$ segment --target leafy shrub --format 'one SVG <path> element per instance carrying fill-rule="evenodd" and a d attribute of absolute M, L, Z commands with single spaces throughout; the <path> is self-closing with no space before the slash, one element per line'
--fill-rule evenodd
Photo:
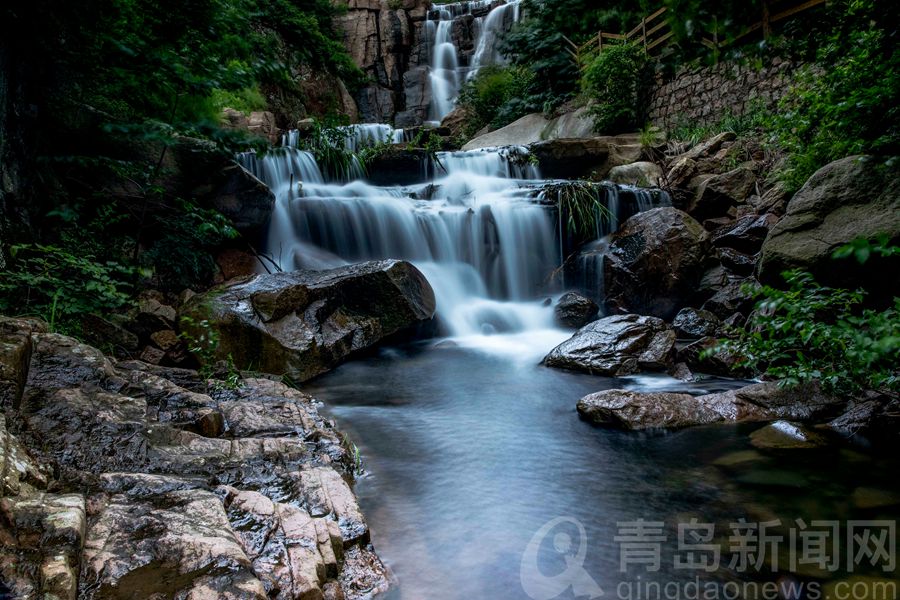
<path fill-rule="evenodd" d="M 541 84 L 530 89 L 528 95 L 521 98 L 526 102 L 548 113 L 565 102 L 574 98 L 579 91 L 580 70 L 569 53 L 567 38 L 579 44 L 595 37 L 600 30 L 609 32 L 624 33 L 639 21 L 641 17 L 656 9 L 656 3 L 643 0 L 607 0 L 601 3 L 594 0 L 524 0 L 523 5 L 525 16 L 503 39 L 501 51 L 515 65 L 527 68 L 536 74 Z"/>
<path fill-rule="evenodd" d="M 155 224 L 154 229 L 163 233 L 141 256 L 141 262 L 153 271 L 157 286 L 163 289 L 179 291 L 187 287 L 203 287 L 211 282 L 216 271 L 216 265 L 211 251 L 226 241 L 238 237 L 238 233 L 225 216 L 211 209 L 202 209 L 192 202 L 180 200 L 177 214 L 163 213 L 154 215 Z"/>
<path fill-rule="evenodd" d="M 467 132 L 469 136 L 487 125 L 497 128 L 504 126 L 540 108 L 528 101 L 530 92 L 536 81 L 534 71 L 523 67 L 513 67 L 490 66 L 480 69 L 475 77 L 466 83 L 460 94 L 459 105 L 467 109 L 472 118 L 467 125 Z"/>
<path fill-rule="evenodd" d="M 650 72 L 648 59 L 644 50 L 634 44 L 621 44 L 605 49 L 594 58 L 586 68 L 581 81 L 582 88 L 585 94 L 596 103 L 591 110 L 595 123 L 595 130 L 605 133 L 619 133 L 625 131 L 639 129 L 644 123 L 646 116 L 647 92 L 650 81 Z"/>
<path fill-rule="evenodd" d="M 855 394 L 865 390 L 900 391 L 900 298 L 894 298 L 893 305 L 885 310 L 859 309 L 865 297 L 865 291 L 828 288 L 818 284 L 809 273 L 795 270 L 783 273 L 788 286 L 786 290 L 763 285 L 755 294 L 759 299 L 745 329 L 735 330 L 736 338 L 723 343 L 711 352 L 722 350 L 744 357 L 742 365 L 779 379 L 786 385 L 795 385 L 802 382 L 818 381 L 827 392 Z M 873 253 L 894 254 L 897 249 L 884 246 L 881 242 L 871 243 L 861 240 L 847 246 L 834 253 L 838 257 L 854 255 L 863 262 Z"/>
<path fill-rule="evenodd" d="M 795 191 L 818 169 L 830 162 L 850 155 L 863 153 L 889 155 L 900 152 L 900 54 L 894 36 L 879 28 L 867 26 L 848 33 L 838 31 L 818 50 L 817 65 L 802 72 L 794 89 L 781 100 L 779 112 L 771 122 L 775 140 L 789 155 L 788 165 L 781 175 L 788 188 Z"/>
<path fill-rule="evenodd" d="M 0 278 L 0 313 L 40 317 L 49 323 L 52 330 L 74 335 L 80 331 L 80 317 L 85 314 L 101 314 L 121 308 L 128 303 L 133 286 L 141 272 L 136 269 L 114 262 L 102 262 L 92 256 L 78 255 L 70 249 L 50 245 L 26 244 L 10 247 L 11 262 Z"/>

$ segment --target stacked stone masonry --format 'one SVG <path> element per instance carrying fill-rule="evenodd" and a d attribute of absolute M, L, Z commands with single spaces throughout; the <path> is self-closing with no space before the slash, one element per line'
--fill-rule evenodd
<path fill-rule="evenodd" d="M 717 122 L 727 115 L 741 115 L 757 107 L 772 108 L 783 97 L 793 84 L 793 77 L 800 65 L 777 58 L 761 69 L 756 65 L 725 62 L 702 68 L 683 68 L 671 80 L 658 82 L 651 95 L 649 110 L 649 120 L 660 127 L 669 128 L 681 123 L 708 124 Z"/>

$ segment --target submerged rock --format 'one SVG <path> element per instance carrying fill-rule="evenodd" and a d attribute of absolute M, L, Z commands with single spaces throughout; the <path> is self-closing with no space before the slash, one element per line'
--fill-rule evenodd
<path fill-rule="evenodd" d="M 689 394 L 669 393 L 645 393 L 622 390 L 606 390 L 585 397 L 578 401 L 577 408 L 580 417 L 595 425 L 613 428 L 634 430 L 652 428 L 678 428 L 709 423 L 721 420 L 721 414 Z"/>
<path fill-rule="evenodd" d="M 563 327 L 580 328 L 593 320 L 597 315 L 600 307 L 592 300 L 574 292 L 570 292 L 563 295 L 559 300 L 554 308 L 554 316 L 557 323 Z"/>
<path fill-rule="evenodd" d="M 295 381 L 302 382 L 331 369 L 353 353 L 367 349 L 386 337 L 430 320 L 435 310 L 434 293 L 424 276 L 411 264 L 401 261 L 373 261 L 326 271 L 301 271 L 258 276 L 228 284 L 192 298 L 182 310 L 182 314 L 190 318 L 195 329 L 204 320 L 220 335 L 216 354 L 222 359 L 231 358 L 238 368 L 288 375 Z"/>
<path fill-rule="evenodd" d="M 809 420 L 822 418 L 839 411 L 844 401 L 821 393 L 816 386 L 807 386 L 790 389 L 781 388 L 775 383 L 760 383 L 724 392 L 697 396 L 681 393 L 647 393 L 622 390 L 606 390 L 589 395 L 581 399 L 577 406 L 580 417 L 599 426 L 630 430 L 655 429 L 673 429 L 719 422 L 772 421 L 780 419 Z"/>
<path fill-rule="evenodd" d="M 791 449 L 816 448 L 824 446 L 828 443 L 824 436 L 804 426 L 784 420 L 779 420 L 752 433 L 750 437 L 752 446 L 763 449 Z"/>
<path fill-rule="evenodd" d="M 628 219 L 612 239 L 609 249 L 604 258 L 604 277 L 608 305 L 615 310 L 655 316 L 670 320 L 695 292 L 706 267 L 705 263 L 709 246 L 709 235 L 698 222 L 682 211 L 669 207 L 662 207 L 639 213 Z"/>
<path fill-rule="evenodd" d="M 663 371 L 671 366 L 676 336 L 674 331 L 661 319 L 630 314 L 606 317 L 589 324 L 578 331 L 569 339 L 552 350 L 544 359 L 543 364 L 552 367 L 586 371 L 597 375 L 618 376 L 644 371 Z"/>

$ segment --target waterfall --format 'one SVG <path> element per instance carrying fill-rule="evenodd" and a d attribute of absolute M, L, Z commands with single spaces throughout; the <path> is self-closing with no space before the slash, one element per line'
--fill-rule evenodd
<path fill-rule="evenodd" d="M 562 285 L 567 289 L 574 290 L 594 300 L 602 307 L 604 303 L 604 279 L 603 266 L 604 256 L 609 247 L 609 237 L 619 228 L 622 223 L 635 214 L 662 206 L 671 206 L 671 199 L 666 191 L 655 189 L 648 189 L 606 183 L 591 185 L 595 200 L 603 207 L 602 213 L 599 208 L 595 214 L 596 227 L 593 240 L 577 248 L 572 246 L 571 235 L 566 235 L 561 217 L 559 240 L 560 247 L 559 254 L 566 257 L 561 274 Z M 546 203 L 558 199 L 563 192 L 560 187 L 552 187 L 540 193 L 539 197 Z"/>
<path fill-rule="evenodd" d="M 433 46 L 430 67 L 430 81 L 432 93 L 432 103 L 429 116 L 435 121 L 440 121 L 453 110 L 454 104 L 459 91 L 459 65 L 457 55 L 457 49 L 451 41 L 450 34 L 454 16 L 452 11 L 442 7 L 438 12 L 438 20 L 429 22 L 427 31 L 432 34 Z"/>
<path fill-rule="evenodd" d="M 423 272 L 436 292 L 438 317 L 445 333 L 460 342 L 498 350 L 497 344 L 555 344 L 566 334 L 554 328 L 551 309 L 543 300 L 557 291 L 551 276 L 562 264 L 565 250 L 558 227 L 557 203 L 547 195 L 561 183 L 542 180 L 527 148 L 516 146 L 469 151 L 441 152 L 423 160 L 423 172 L 432 173 L 432 180 L 408 186 L 375 186 L 359 178 L 348 182 L 329 181 L 311 153 L 298 149 L 299 133 L 289 131 L 283 138 L 284 146 L 262 157 L 250 152 L 239 155 L 237 161 L 271 188 L 276 198 L 265 251 L 283 269 L 325 269 L 360 261 L 393 258 L 410 260 Z M 648 191 L 608 184 L 597 187 L 614 219 L 597 232 L 599 239 L 632 213 L 657 205 L 661 200 Z M 378 142 L 401 140 L 403 133 L 383 125 L 361 125 L 348 128 L 348 148 L 358 149 Z M 506 347 L 502 351 L 514 352 L 522 346 Z"/>
<path fill-rule="evenodd" d="M 337 128 L 346 134 L 345 143 L 345 149 L 351 152 L 357 152 L 367 147 L 371 147 L 383 143 L 400 143 L 405 141 L 405 133 L 403 129 L 396 129 L 389 125 L 377 123 L 370 123 L 366 124 L 356 124 Z"/>
<path fill-rule="evenodd" d="M 520 6 L 520 0 L 510 0 L 509 2 L 494 9 L 487 15 L 481 27 L 475 52 L 473 56 L 471 68 L 467 76 L 469 78 L 473 78 L 482 67 L 494 64 L 504 64 L 505 60 L 499 52 L 499 46 L 500 36 L 510 29 L 512 25 L 520 20 L 521 13 Z"/>
<path fill-rule="evenodd" d="M 500 36 L 519 20 L 521 15 L 520 0 L 511 0 L 501 4 L 495 0 L 479 0 L 468 2 L 461 2 L 436 6 L 430 13 L 426 25 L 426 35 L 431 44 L 430 67 L 430 81 L 432 96 L 429 118 L 438 123 L 455 108 L 455 103 L 465 81 L 475 75 L 480 68 L 494 64 L 502 64 L 504 60 L 499 51 Z M 472 18 L 475 47 L 474 53 L 466 56 L 453 42 L 453 28 L 458 21 Z"/>

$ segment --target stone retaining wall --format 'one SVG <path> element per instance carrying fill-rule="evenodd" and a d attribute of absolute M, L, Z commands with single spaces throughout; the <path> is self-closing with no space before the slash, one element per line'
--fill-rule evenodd
<path fill-rule="evenodd" d="M 685 122 L 696 124 L 708 124 L 717 122 L 730 113 L 738 115 L 757 105 L 773 107 L 792 85 L 792 77 L 800 65 L 777 58 L 760 70 L 754 65 L 725 62 L 702 68 L 683 68 L 671 80 L 659 82 L 651 95 L 649 117 L 655 125 L 666 128 Z"/>

